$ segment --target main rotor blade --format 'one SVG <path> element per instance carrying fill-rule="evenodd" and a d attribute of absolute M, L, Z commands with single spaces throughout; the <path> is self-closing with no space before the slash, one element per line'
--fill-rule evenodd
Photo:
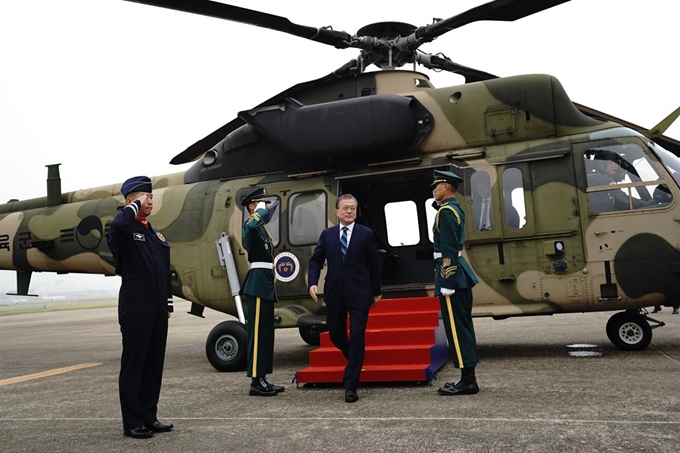
<path fill-rule="evenodd" d="M 513 21 L 553 7 L 571 0 L 496 0 L 471 9 L 463 13 L 418 29 L 415 33 L 417 40 L 429 41 L 452 30 L 477 21 Z"/>
<path fill-rule="evenodd" d="M 287 18 L 208 0 L 125 0 L 134 2 L 212 17 L 249 24 L 287 33 L 296 36 L 341 48 L 347 48 L 352 36 L 342 31 L 336 31 L 329 28 L 318 28 L 300 25 L 290 22 Z"/>

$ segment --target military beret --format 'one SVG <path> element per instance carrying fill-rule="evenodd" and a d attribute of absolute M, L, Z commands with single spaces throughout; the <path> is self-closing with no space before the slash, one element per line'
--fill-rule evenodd
<path fill-rule="evenodd" d="M 145 192 L 152 193 L 152 188 L 151 179 L 146 176 L 136 176 L 126 180 L 122 185 L 121 190 L 123 197 L 127 197 L 128 194 L 132 192 Z"/>
<path fill-rule="evenodd" d="M 257 203 L 262 201 L 266 203 L 271 203 L 267 199 L 266 192 L 265 188 L 257 188 L 251 192 L 244 198 L 242 202 L 241 201 L 242 206 L 246 206 L 251 203 Z"/>
<path fill-rule="evenodd" d="M 452 172 L 440 170 L 433 170 L 433 176 L 434 180 L 430 186 L 433 187 L 440 183 L 445 182 L 457 188 L 459 183 L 463 182 L 463 179 L 454 173 Z"/>

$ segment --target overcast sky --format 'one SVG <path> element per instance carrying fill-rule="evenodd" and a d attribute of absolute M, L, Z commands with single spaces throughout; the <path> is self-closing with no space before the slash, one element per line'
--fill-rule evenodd
<path fill-rule="evenodd" d="M 185 170 L 187 166 L 170 166 L 169 160 L 190 145 L 234 118 L 237 112 L 252 107 L 295 84 L 326 75 L 358 54 L 354 49 L 343 50 L 253 26 L 117 0 L 0 0 L 0 203 L 12 198 L 27 199 L 46 195 L 46 164 L 60 163 L 63 192 L 118 182 L 136 174 L 158 175 Z M 574 0 L 515 22 L 480 22 L 452 31 L 420 49 L 432 53 L 441 52 L 458 63 L 502 76 L 532 73 L 556 75 L 574 101 L 650 128 L 680 105 L 678 17 L 680 2 L 668 0 Z M 417 26 L 431 23 L 434 17 L 446 18 L 482 4 L 484 0 L 372 1 L 322 3 L 305 0 L 232 1 L 232 4 L 286 17 L 297 24 L 319 27 L 330 25 L 353 34 L 365 25 L 383 21 L 407 22 Z M 459 76 L 422 69 L 438 88 L 463 83 Z M 680 140 L 680 124 L 675 123 L 666 134 Z"/>

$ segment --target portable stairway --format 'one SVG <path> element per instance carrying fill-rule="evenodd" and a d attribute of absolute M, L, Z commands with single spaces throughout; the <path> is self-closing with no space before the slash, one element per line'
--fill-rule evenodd
<path fill-rule="evenodd" d="M 448 359 L 446 335 L 441 318 L 438 297 L 420 297 L 420 298 L 384 299 L 370 310 L 366 332 L 366 351 L 364 363 L 361 373 L 360 382 L 429 382 L 435 378 L 435 374 Z M 320 347 L 310 352 L 309 367 L 296 372 L 297 384 L 342 383 L 343 374 L 346 360 L 340 351 L 333 345 L 327 332 L 322 332 L 320 340 Z"/>

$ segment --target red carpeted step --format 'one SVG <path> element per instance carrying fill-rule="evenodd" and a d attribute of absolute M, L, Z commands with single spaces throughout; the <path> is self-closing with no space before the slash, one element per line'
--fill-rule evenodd
<path fill-rule="evenodd" d="M 434 369 L 420 364 L 412 365 L 386 366 L 366 366 L 362 368 L 361 377 L 361 382 L 409 382 L 430 381 L 434 376 Z M 316 367 L 298 371 L 297 376 L 298 383 L 342 383 L 342 379 L 344 371 L 344 366 L 327 366 L 325 367 Z"/>
<path fill-rule="evenodd" d="M 405 328 L 401 327 L 394 328 L 388 327 L 380 329 L 366 329 L 366 345 L 398 345 L 421 344 L 433 344 L 435 340 L 434 330 L 438 326 L 439 320 L 431 326 Z M 327 333 L 320 336 L 320 346 L 323 348 L 335 348 L 330 339 Z"/>
<path fill-rule="evenodd" d="M 408 345 L 386 346 L 366 346 L 364 363 L 374 365 L 398 365 L 404 363 L 413 363 L 430 364 L 430 349 L 434 343 L 427 345 Z M 320 348 L 310 352 L 310 366 L 319 366 L 332 365 L 345 366 L 346 360 L 340 351 L 334 348 Z"/>
<path fill-rule="evenodd" d="M 408 312 L 413 311 L 430 311 L 439 312 L 440 310 L 439 300 L 435 297 L 422 297 L 420 298 L 386 299 L 380 301 L 376 306 L 371 309 L 371 313 L 390 312 L 395 312 L 404 311 Z"/>
<path fill-rule="evenodd" d="M 370 313 L 367 324 L 367 329 L 373 330 L 378 329 L 391 328 L 395 329 L 400 328 L 408 328 L 416 326 L 426 327 L 425 326 L 436 328 L 438 324 L 438 313 L 429 311 L 421 312 L 422 311 L 406 312 L 399 311 L 391 313 L 387 312 L 377 313 Z"/>

